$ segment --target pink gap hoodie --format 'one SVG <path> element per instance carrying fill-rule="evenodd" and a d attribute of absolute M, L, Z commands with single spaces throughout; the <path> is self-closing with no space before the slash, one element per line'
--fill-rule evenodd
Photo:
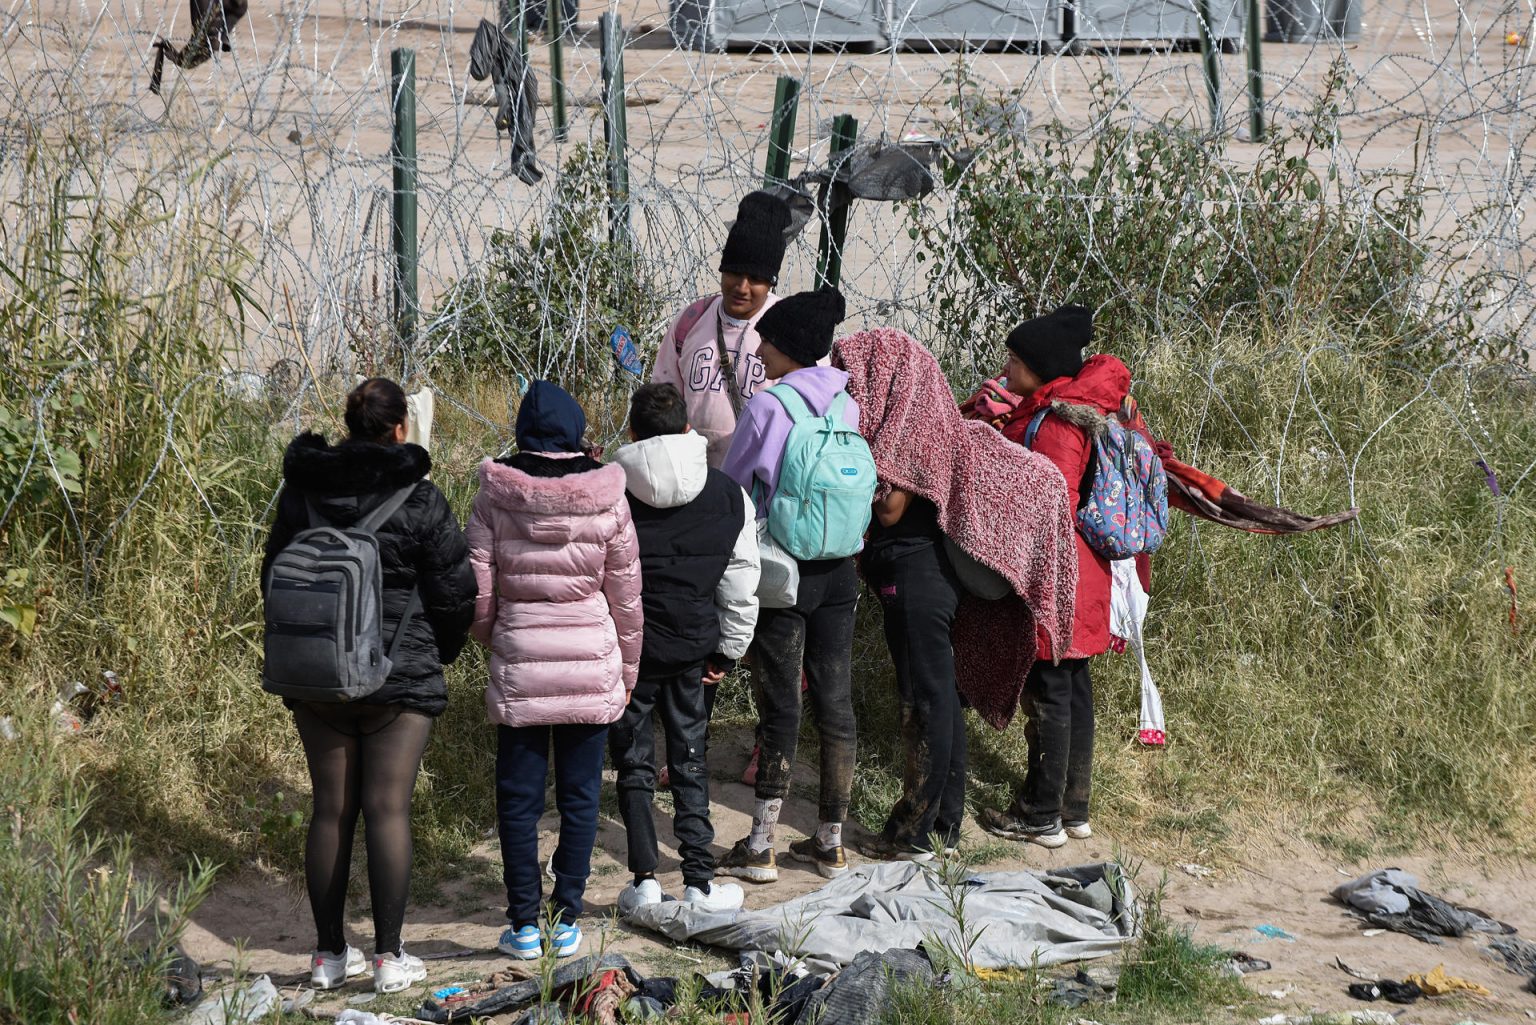
<path fill-rule="evenodd" d="M 722 469 L 755 499 L 758 519 L 766 519 L 769 505 L 777 489 L 783 452 L 793 423 L 783 404 L 763 386 L 747 405 L 738 424 Z M 817 416 L 825 415 L 836 395 L 846 389 L 848 373 L 824 365 L 795 370 L 774 383 L 793 387 Z M 860 413 L 858 404 L 850 397 L 845 404 L 843 421 L 857 432 Z M 754 483 L 761 484 L 755 492 Z"/>

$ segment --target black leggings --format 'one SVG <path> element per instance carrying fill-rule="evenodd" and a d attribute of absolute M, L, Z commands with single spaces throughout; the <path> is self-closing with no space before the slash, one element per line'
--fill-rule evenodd
<path fill-rule="evenodd" d="M 364 818 L 376 954 L 398 954 L 409 885 L 412 851 L 410 812 L 415 780 L 431 727 L 431 717 L 392 705 L 349 704 L 327 705 L 295 703 L 292 713 L 305 751 L 313 789 L 313 812 L 306 843 L 305 872 L 317 936 L 316 949 L 338 954 L 345 950 L 344 916 L 354 834 L 359 812 Z"/>

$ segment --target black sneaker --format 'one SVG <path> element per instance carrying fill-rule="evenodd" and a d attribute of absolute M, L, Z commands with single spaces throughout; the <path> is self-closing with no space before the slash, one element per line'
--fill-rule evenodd
<path fill-rule="evenodd" d="M 769 883 L 777 881 L 778 875 L 774 848 L 770 846 L 759 852 L 754 853 L 748 845 L 748 839 L 744 838 L 736 843 L 717 863 L 717 871 L 755 883 Z"/>
<path fill-rule="evenodd" d="M 877 836 L 859 845 L 858 852 L 872 860 L 883 861 L 904 861 L 918 863 L 927 863 L 936 859 L 936 854 L 932 849 L 899 843 L 881 836 Z M 947 845 L 943 850 L 943 857 L 954 857 L 958 852 L 956 847 Z"/>
<path fill-rule="evenodd" d="M 1062 847 L 1067 841 L 1067 834 L 1058 821 L 1045 826 L 1031 826 L 1012 812 L 993 809 L 984 809 L 978 815 L 978 821 L 987 832 L 1009 840 L 1029 842 L 1051 849 Z"/>
<path fill-rule="evenodd" d="M 790 843 L 788 851 L 790 856 L 799 861 L 814 864 L 819 874 L 828 879 L 836 878 L 846 872 L 849 868 L 845 855 L 844 848 L 840 845 L 830 848 L 824 848 L 819 845 L 815 837 L 808 837 L 802 840 Z"/>

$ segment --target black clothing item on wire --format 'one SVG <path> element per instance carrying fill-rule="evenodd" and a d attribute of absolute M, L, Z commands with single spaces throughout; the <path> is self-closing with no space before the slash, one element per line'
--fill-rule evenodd
<path fill-rule="evenodd" d="M 432 465 L 426 450 L 413 444 L 389 445 L 348 441 L 331 447 L 322 436 L 306 432 L 290 443 L 284 459 L 284 484 L 260 573 L 264 590 L 272 560 L 310 522 L 305 499 L 311 500 L 327 522 L 344 527 L 356 523 L 392 492 L 414 483 L 412 496 L 376 531 L 383 575 L 384 635 L 391 638 L 409 606 L 413 590 L 419 591 L 423 614 L 412 617 L 405 627 L 398 658 L 384 686 L 361 702 L 369 704 L 398 704 L 432 716 L 440 715 L 448 702 L 442 667 L 458 658 L 473 618 L 477 587 L 464 534 L 440 490 L 425 478 Z"/>
<path fill-rule="evenodd" d="M 1021 703 L 1028 717 L 1026 728 L 1028 767 L 1024 783 L 1015 801 L 1015 810 L 1029 826 L 1045 826 L 1067 822 L 1088 822 L 1094 735 L 1094 716 L 1092 683 L 1087 659 L 1064 659 L 1056 666 L 1042 659 L 1036 661 L 1025 682 Z"/>
<path fill-rule="evenodd" d="M 956 686 L 954 655 L 950 637 L 962 591 L 940 543 L 936 522 L 928 534 L 887 532 L 867 546 L 863 563 L 866 580 L 882 605 L 885 636 L 896 674 L 904 755 L 903 794 L 891 809 L 882 833 L 886 841 L 913 849 L 928 850 L 930 836 L 937 834 L 947 846 L 959 839 L 963 823 L 967 749 L 965 718 Z M 924 523 L 923 511 L 915 502 L 895 528 L 912 519 L 914 531 Z"/>
<path fill-rule="evenodd" d="M 493 22 L 482 18 L 471 43 L 469 72 L 476 82 L 491 78 L 497 103 L 495 129 L 509 133 L 511 149 L 511 170 L 525 184 L 536 184 L 543 176 L 537 164 L 533 134 L 535 113 L 538 103 L 538 90 L 536 77 L 515 43 Z"/>
<path fill-rule="evenodd" d="M 746 515 L 744 492 L 729 476 L 711 467 L 701 492 L 689 503 L 669 508 L 656 508 L 629 494 L 627 498 L 638 540 L 643 579 L 642 600 L 645 621 L 641 673 L 670 674 L 697 665 L 715 653 L 720 640 L 719 615 L 714 597 L 729 564 Z"/>
<path fill-rule="evenodd" d="M 851 694 L 851 655 L 860 585 L 851 558 L 799 563 L 801 575 L 796 604 L 788 609 L 762 609 L 749 656 L 752 666 L 752 687 L 760 721 L 758 735 L 761 748 L 755 790 L 757 799 L 786 798 L 799 738 L 803 701 L 801 688 L 802 668 L 808 683 L 806 694 L 814 710 L 820 741 L 819 818 L 826 823 L 847 820 L 856 754 L 856 726 Z"/>
<path fill-rule="evenodd" d="M 248 11 L 248 0 L 189 0 L 191 35 L 185 48 L 178 48 L 163 38 L 157 38 L 153 45 L 157 51 L 150 84 L 150 92 L 160 94 L 164 65 L 167 60 L 185 71 L 196 68 L 210 59 L 215 48 L 227 53 L 232 51 L 230 32 Z"/>
<path fill-rule="evenodd" d="M 363 815 L 376 953 L 397 953 L 408 895 L 412 855 L 410 809 L 417 773 L 430 731 L 432 717 L 404 707 L 351 702 L 332 705 L 294 703 L 293 716 L 304 748 L 313 790 L 313 812 L 306 840 L 305 874 L 317 935 L 316 949 L 338 954 L 345 951 L 344 916 L 354 834 L 359 814 Z"/>
<path fill-rule="evenodd" d="M 700 665 L 679 673 L 655 675 L 642 672 L 621 718 L 609 730 L 609 753 L 617 774 L 619 809 L 627 836 L 628 868 L 635 876 L 655 874 L 659 860 L 653 804 L 656 781 L 656 750 L 653 713 L 658 713 L 665 736 L 670 789 L 674 804 L 673 821 L 685 884 L 707 890 L 714 873 L 714 856 L 709 849 L 715 837 L 710 818 L 709 786 L 706 762 L 708 720 Z"/>
<path fill-rule="evenodd" d="M 824 215 L 849 205 L 856 199 L 890 202 L 910 201 L 927 196 L 937 185 L 931 168 L 944 147 L 935 141 L 891 144 L 882 141 L 858 147 L 849 152 L 834 155 L 832 167 L 802 175 L 794 184 L 802 189 L 810 185 L 818 186 L 818 204 Z"/>

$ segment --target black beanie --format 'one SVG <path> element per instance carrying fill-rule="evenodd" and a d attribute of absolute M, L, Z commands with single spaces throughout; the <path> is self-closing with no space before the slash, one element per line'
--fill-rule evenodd
<path fill-rule="evenodd" d="M 756 328 L 759 337 L 795 362 L 805 366 L 815 365 L 830 353 L 835 327 L 845 319 L 846 309 L 844 298 L 836 289 L 826 288 L 818 291 L 798 293 L 781 300 L 770 307 L 759 319 Z"/>
<path fill-rule="evenodd" d="M 516 438 L 519 449 L 525 452 L 548 453 L 575 453 L 581 451 L 586 425 L 584 412 L 574 398 L 559 386 L 545 380 L 535 380 L 520 402 L 516 423 Z"/>
<path fill-rule="evenodd" d="M 721 272 L 746 274 L 776 284 L 787 245 L 786 233 L 792 223 L 792 210 L 782 199 L 762 191 L 756 191 L 744 196 L 739 205 L 736 219 L 729 231 L 719 266 Z"/>
<path fill-rule="evenodd" d="M 1092 341 L 1092 310 L 1084 306 L 1068 304 L 1050 313 L 1024 322 L 1014 329 L 1007 338 L 1006 346 L 1037 375 L 1046 382 L 1062 377 L 1075 376 L 1084 364 L 1082 352 Z"/>

